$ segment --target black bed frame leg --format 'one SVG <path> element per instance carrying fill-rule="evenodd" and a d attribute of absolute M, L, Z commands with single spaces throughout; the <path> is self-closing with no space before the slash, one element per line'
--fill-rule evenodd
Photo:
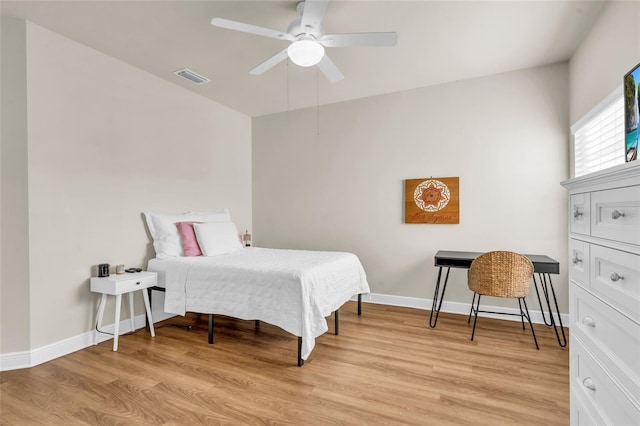
<path fill-rule="evenodd" d="M 339 310 L 337 309 L 334 313 L 334 322 L 335 324 L 334 329 L 334 334 L 337 335 L 339 334 Z"/>
<path fill-rule="evenodd" d="M 361 316 L 362 312 L 362 294 L 358 294 L 358 316 Z"/>
<path fill-rule="evenodd" d="M 209 344 L 213 344 L 214 342 L 214 335 L 213 331 L 214 325 L 214 316 L 213 314 L 209 314 L 208 333 L 208 342 Z"/>
<path fill-rule="evenodd" d="M 304 361 L 301 356 L 302 338 L 303 337 L 298 337 L 298 367 L 300 367 L 304 365 Z"/>

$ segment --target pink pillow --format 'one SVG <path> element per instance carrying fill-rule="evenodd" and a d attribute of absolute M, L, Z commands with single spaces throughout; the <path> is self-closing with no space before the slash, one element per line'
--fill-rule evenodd
<path fill-rule="evenodd" d="M 196 237 L 193 226 L 194 223 L 203 223 L 201 222 L 177 222 L 176 225 L 180 234 L 185 257 L 186 256 L 201 256 L 202 254 L 201 250 Z"/>

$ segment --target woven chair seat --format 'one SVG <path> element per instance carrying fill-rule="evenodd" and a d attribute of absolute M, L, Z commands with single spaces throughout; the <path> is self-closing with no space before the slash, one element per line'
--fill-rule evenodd
<path fill-rule="evenodd" d="M 526 257 L 517 253 L 506 251 L 493 251 L 482 254 L 473 261 L 468 272 L 468 286 L 474 293 L 468 320 L 470 323 L 471 315 L 475 314 L 471 338 L 473 342 L 479 312 L 491 312 L 480 310 L 480 300 L 483 295 L 499 297 L 517 298 L 519 306 L 519 314 L 501 312 L 506 315 L 520 315 L 523 331 L 525 327 L 524 318 L 526 318 L 530 326 L 536 349 L 539 348 L 525 299 L 529 295 L 530 281 L 534 272 L 533 263 Z"/>
<path fill-rule="evenodd" d="M 468 288 L 478 294 L 497 297 L 520 298 L 528 296 L 530 288 L 530 281 L 533 275 L 534 269 L 532 262 L 526 257 L 517 253 L 506 251 L 492 251 L 481 255 L 473 261 L 468 272 Z"/>

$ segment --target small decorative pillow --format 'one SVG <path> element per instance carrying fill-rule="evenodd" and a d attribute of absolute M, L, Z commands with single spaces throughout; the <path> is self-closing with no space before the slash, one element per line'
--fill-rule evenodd
<path fill-rule="evenodd" d="M 237 229 L 232 222 L 222 222 L 220 223 L 194 223 L 193 226 L 198 243 L 204 256 L 213 256 L 230 253 L 242 250 L 242 246 Z"/>
<path fill-rule="evenodd" d="M 193 224 L 198 224 L 203 222 L 177 222 L 176 225 L 181 237 L 184 254 L 186 256 L 201 256 L 202 254 L 201 250 L 198 243 L 193 226 Z"/>
<path fill-rule="evenodd" d="M 161 259 L 171 257 L 184 256 L 184 251 L 176 223 L 189 221 L 194 222 L 228 222 L 231 220 L 229 210 L 225 208 L 222 212 L 216 213 L 196 213 L 170 214 L 144 213 L 149 231 L 153 240 L 153 244 L 156 254 L 156 258 Z"/>

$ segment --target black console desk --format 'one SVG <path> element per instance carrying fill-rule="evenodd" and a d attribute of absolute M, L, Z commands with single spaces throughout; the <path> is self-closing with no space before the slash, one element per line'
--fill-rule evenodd
<path fill-rule="evenodd" d="M 545 255 L 524 255 L 532 261 L 534 268 L 533 281 L 545 325 L 553 327 L 560 347 L 566 347 L 567 343 L 565 332 L 562 323 L 557 301 L 550 274 L 559 274 L 559 262 Z M 468 269 L 475 258 L 483 253 L 477 252 L 449 251 L 439 250 L 434 257 L 434 265 L 439 268 L 430 317 L 429 323 L 432 328 L 436 326 L 448 280 L 450 269 L 455 268 Z M 549 319 L 547 318 L 538 286 L 540 285 L 546 304 Z M 551 298 L 554 302 L 557 321 L 554 317 Z M 443 267 L 447 269 L 443 283 L 442 278 Z"/>

